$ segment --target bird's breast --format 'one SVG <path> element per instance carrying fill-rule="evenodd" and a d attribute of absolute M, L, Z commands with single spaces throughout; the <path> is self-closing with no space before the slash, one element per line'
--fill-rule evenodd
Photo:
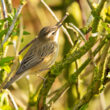
<path fill-rule="evenodd" d="M 57 57 L 58 53 L 58 46 L 56 42 L 54 42 L 54 47 L 55 45 L 54 50 L 51 54 L 50 53 L 47 57 L 46 55 L 42 62 L 35 66 L 30 69 L 29 73 L 33 74 L 32 73 L 34 74 L 35 72 L 37 74 L 44 71 L 41 70 L 46 70 L 52 66 L 50 65 L 53 65 Z"/>

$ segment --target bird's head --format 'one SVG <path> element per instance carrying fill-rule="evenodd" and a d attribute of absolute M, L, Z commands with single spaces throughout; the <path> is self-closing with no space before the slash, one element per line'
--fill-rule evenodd
<path fill-rule="evenodd" d="M 39 33 L 38 38 L 42 40 L 56 40 L 58 36 L 59 30 L 59 29 L 62 25 L 63 21 L 65 20 L 68 15 L 67 13 L 57 24 L 53 26 L 49 26 L 45 27 L 42 29 L 41 30 Z"/>

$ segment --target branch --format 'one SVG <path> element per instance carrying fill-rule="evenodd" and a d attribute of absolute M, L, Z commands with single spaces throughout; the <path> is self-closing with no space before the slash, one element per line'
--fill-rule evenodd
<path fill-rule="evenodd" d="M 91 57 L 87 59 L 79 68 L 79 69 L 70 76 L 70 84 L 73 83 L 74 84 L 75 83 L 78 76 L 83 70 L 85 68 L 86 68 L 87 65 L 91 62 L 92 58 Z M 106 39 L 103 39 L 101 43 L 99 45 L 93 52 L 94 53 L 92 53 L 94 57 L 95 57 L 95 56 L 101 49 L 106 43 L 107 42 L 105 41 L 110 39 L 110 35 L 109 35 L 104 38 Z"/>
<path fill-rule="evenodd" d="M 21 40 L 23 33 L 23 19 L 24 18 L 20 17 L 20 33 L 18 39 L 16 50 L 16 58 L 19 54 L 19 51 Z"/>
<path fill-rule="evenodd" d="M 15 109 L 16 110 L 18 110 L 18 107 L 12 95 L 8 89 L 7 90 L 8 94 L 11 100 L 11 102 L 12 102 Z"/>
<path fill-rule="evenodd" d="M 45 88 L 42 87 L 39 94 L 37 102 L 37 105 L 39 110 L 44 109 L 46 109 L 47 108 L 46 101 L 47 96 L 50 89 L 52 85 L 55 80 L 56 77 L 60 74 L 61 74 L 61 71 L 64 70 L 62 69 L 66 67 L 66 65 L 70 64 L 80 58 L 91 49 L 92 46 L 96 43 L 97 39 L 97 37 L 91 36 L 87 42 L 80 48 L 72 53 L 70 52 L 65 59 L 64 59 L 60 62 L 55 64 L 55 65 L 51 67 L 51 69 L 48 74 L 45 82 Z M 97 20 L 97 18 L 94 18 L 93 25 L 93 26 L 94 29 L 93 29 L 92 30 L 93 33 L 97 33 L 96 32 L 100 19 Z M 100 15 L 100 13 L 106 0 L 102 0 L 102 1 L 96 10 L 98 14 L 99 17 Z M 85 63 L 89 63 L 91 60 L 91 58 L 87 60 L 86 61 L 83 66 L 82 68 L 87 64 Z M 100 50 L 100 47 L 99 49 L 98 47 L 99 50 L 95 50 L 94 53 Z M 110 38 L 110 35 L 106 36 L 109 38 Z M 80 74 L 79 68 L 78 71 Z M 96 30 L 95 31 L 93 30 L 95 29 Z M 104 43 L 105 45 L 105 42 Z"/>
<path fill-rule="evenodd" d="M 7 18 L 7 13 L 6 6 L 4 0 L 1 0 L 3 9 L 3 12 L 4 18 Z"/>
<path fill-rule="evenodd" d="M 23 1 L 24 2 L 23 0 L 22 1 L 18 8 L 13 21 L 10 27 L 9 28 L 9 29 L 1 45 L 2 47 L 5 42 L 6 42 L 13 30 L 18 17 L 19 17 L 19 16 L 24 5 Z"/>
<path fill-rule="evenodd" d="M 92 11 L 94 8 L 91 1 L 89 0 L 87 0 L 88 4 Z"/>
<path fill-rule="evenodd" d="M 81 32 L 80 29 L 79 29 L 74 25 L 72 23 L 69 23 L 69 25 L 66 23 L 66 26 L 67 28 L 77 32 L 80 34 L 85 43 L 86 42 L 85 35 Z M 70 26 L 69 26 L 70 25 Z"/>
<path fill-rule="evenodd" d="M 7 12 L 10 13 L 12 12 L 12 4 L 11 0 L 5 0 L 6 5 L 7 9 Z"/>
<path fill-rule="evenodd" d="M 87 41 L 84 34 L 79 30 L 81 29 L 79 29 L 74 25 L 71 23 L 69 23 L 70 26 L 67 25 L 68 28 L 74 30 L 72 31 L 76 30 L 81 36 L 85 43 Z M 94 60 L 93 57 L 92 53 L 91 55 L 92 51 L 90 48 L 89 54 L 90 56 L 93 60 L 92 59 L 92 64 L 95 66 Z"/>
<path fill-rule="evenodd" d="M 55 95 L 56 96 L 52 97 L 48 102 L 49 106 L 50 109 L 52 103 L 55 103 L 60 97 L 64 95 L 64 94 L 70 87 L 69 88 L 68 84 L 64 84 L 60 89 L 59 88 Z"/>
<path fill-rule="evenodd" d="M 94 18 L 92 26 L 92 33 L 96 33 L 97 32 L 97 28 L 100 20 L 100 15 L 104 5 L 107 0 L 101 0 L 101 1 L 96 9 L 96 10 L 91 11 L 93 12 L 93 14 Z"/>
<path fill-rule="evenodd" d="M 4 87 L 7 82 L 12 74 L 15 73 L 16 68 L 15 65 L 18 65 L 18 59 L 19 61 L 18 55 L 20 44 L 23 32 L 23 26 L 22 21 L 23 23 L 22 18 L 20 18 L 20 34 L 18 40 L 18 42 L 16 50 L 16 57 L 13 65 L 11 71 L 7 76 L 1 86 L 0 89 Z"/>
<path fill-rule="evenodd" d="M 7 11 L 6 6 L 4 0 L 1 0 L 2 4 L 3 12 L 3 16 L 5 20 L 8 16 L 7 13 Z M 7 20 L 4 26 L 4 28 L 8 28 L 8 22 Z"/>
<path fill-rule="evenodd" d="M 75 105 L 73 110 L 79 110 L 81 106 L 85 104 L 86 103 L 88 103 L 93 96 L 98 93 L 99 93 L 99 89 L 101 84 L 101 78 L 103 74 L 104 67 L 105 61 L 105 59 L 108 53 L 110 42 L 109 40 L 108 43 L 107 42 L 102 52 L 101 61 L 100 60 L 99 70 L 95 70 L 94 78 L 92 82 L 90 87 L 88 87 L 88 93 L 87 91 L 86 95 L 84 95 L 82 99 Z M 97 69 L 96 67 L 95 69 Z"/>
<path fill-rule="evenodd" d="M 90 50 L 92 46 L 96 43 L 96 39 L 98 38 L 95 37 L 91 37 L 82 47 L 77 50 L 73 52 L 70 52 L 65 59 L 64 58 L 61 62 L 57 63 L 53 66 L 51 68 L 50 72 L 49 72 L 45 82 L 45 86 L 47 87 L 43 88 L 42 86 L 42 88 L 39 95 L 38 100 L 37 102 L 39 103 L 37 104 L 39 109 L 40 110 L 43 108 L 45 108 L 46 98 L 47 95 L 56 77 L 60 74 L 61 74 L 61 71 L 64 70 L 62 69 L 66 67 L 66 65 L 70 64 L 78 59 Z"/>
<path fill-rule="evenodd" d="M 87 59 L 77 70 L 77 71 L 72 74 L 69 79 L 69 83 L 68 81 L 65 85 L 67 85 L 65 89 L 65 90 L 69 87 L 74 84 L 76 84 L 77 80 L 77 79 L 79 75 L 86 67 L 92 60 L 91 56 L 90 58 Z M 105 36 L 107 37 L 103 40 L 102 41 L 98 47 L 94 50 L 92 54 L 93 54 L 94 58 L 96 55 L 101 49 L 104 45 L 105 43 L 106 45 L 106 41 L 109 40 L 110 40 L 110 34 L 109 36 Z M 50 79 L 46 79 L 49 81 L 49 83 L 53 80 L 52 79 L 48 80 Z M 55 98 L 56 100 L 56 96 L 50 100 L 52 100 L 51 103 Z M 75 53 L 75 52 L 74 51 L 74 53 Z M 55 76 L 54 75 L 54 77 L 55 77 Z M 51 78 L 51 77 L 50 76 L 50 78 Z M 45 88 L 44 87 L 44 89 L 45 89 Z M 42 92 L 43 92 L 43 91 L 42 90 Z M 43 95 L 43 94 L 42 93 L 42 95 Z M 51 80 L 51 81 L 50 81 L 50 80 Z"/>

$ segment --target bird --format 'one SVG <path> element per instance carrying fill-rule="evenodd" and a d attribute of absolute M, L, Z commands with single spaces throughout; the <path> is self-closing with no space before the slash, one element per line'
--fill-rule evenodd
<path fill-rule="evenodd" d="M 12 83 L 18 80 L 22 77 L 28 73 L 33 74 L 40 74 L 40 72 L 41 72 L 48 69 L 49 68 L 53 65 L 55 61 L 58 54 L 58 42 L 59 30 L 62 25 L 63 21 L 67 18 L 68 14 L 67 12 L 64 17 L 58 22 L 53 26 L 47 26 L 41 29 L 41 30 L 38 35 L 38 36 L 31 45 L 29 49 L 28 48 L 28 52 L 24 55 L 22 62 L 21 60 L 21 63 L 16 72 L 4 86 L 3 89 L 5 89 L 9 87 Z"/>

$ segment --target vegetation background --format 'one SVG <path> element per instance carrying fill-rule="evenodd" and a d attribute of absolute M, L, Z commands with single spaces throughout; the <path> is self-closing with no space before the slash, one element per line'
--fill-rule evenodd
<path fill-rule="evenodd" d="M 110 108 L 110 49 L 109 51 L 110 45 L 110 0 L 45 0 L 45 2 L 51 9 L 58 18 L 60 20 L 65 14 L 67 12 L 70 14 L 63 24 L 69 33 L 72 43 L 68 39 L 67 34 L 68 33 L 64 34 L 63 29 L 60 29 L 59 40 L 59 53 L 55 65 L 51 69 L 46 76 L 42 75 L 47 78 L 43 87 L 43 81 L 36 75 L 32 75 L 22 78 L 15 83 L 13 83 L 11 87 L 6 90 L 2 90 L 0 93 L 0 110 L 47 110 L 45 109 L 60 110 L 109 110 Z M 28 48 L 19 55 L 19 51 L 38 35 L 39 32 L 44 26 L 55 25 L 57 21 L 55 19 L 44 4 L 39 0 L 1 0 L 0 5 L 0 68 L 0 78 L 1 90 L 2 88 L 3 82 L 8 81 L 7 76 L 10 75 L 8 78 L 13 76 L 9 74 L 12 70 L 14 74 L 14 72 L 19 65 L 24 55 L 28 50 Z"/>

